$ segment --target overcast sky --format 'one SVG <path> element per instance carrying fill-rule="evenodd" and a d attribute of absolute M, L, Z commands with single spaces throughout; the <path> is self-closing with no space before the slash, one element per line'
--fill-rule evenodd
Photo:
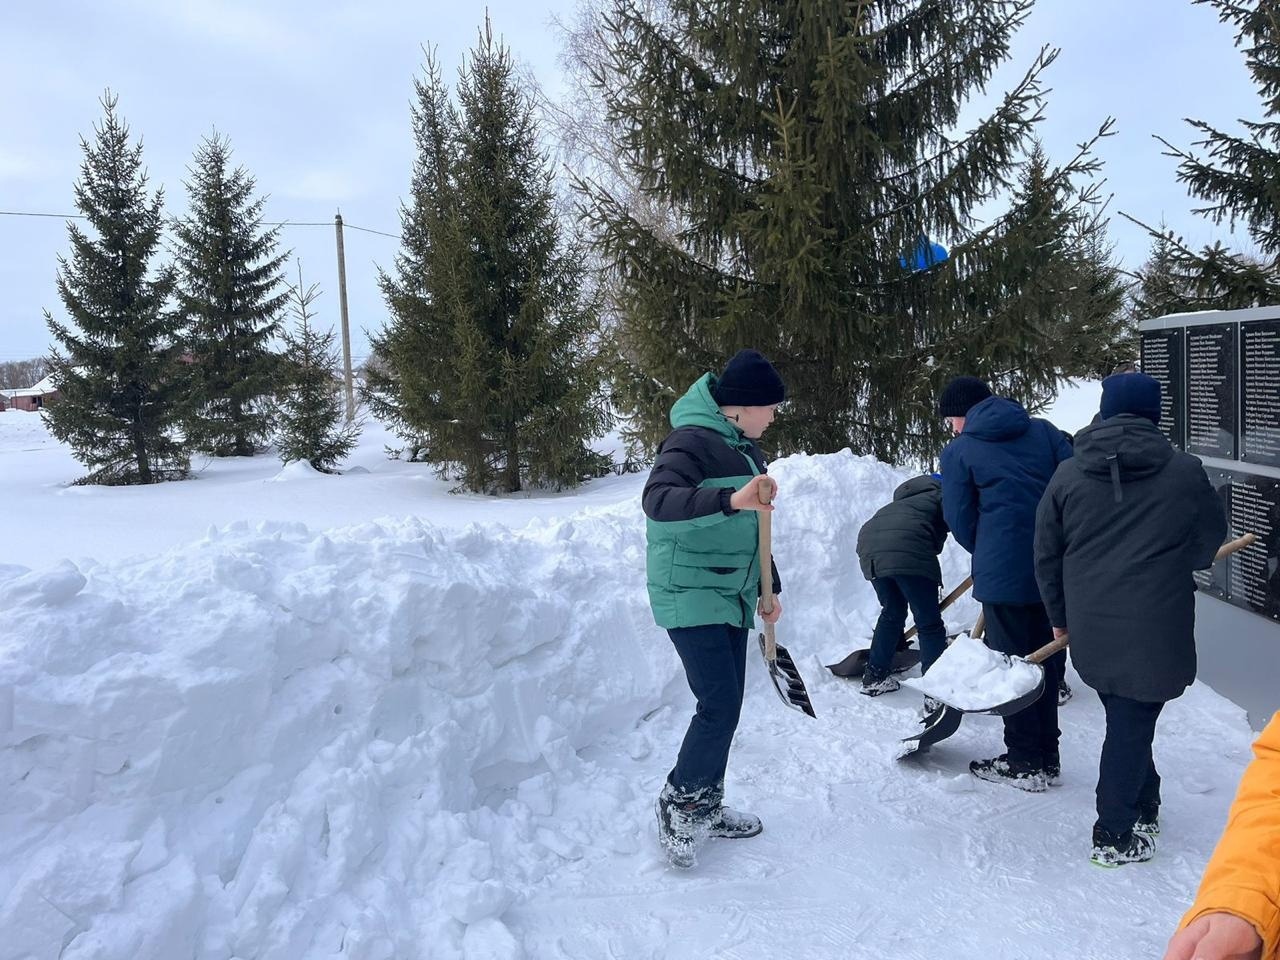
<path fill-rule="evenodd" d="M 235 161 L 248 167 L 268 199 L 267 219 L 330 222 L 338 209 L 351 224 L 395 234 L 412 158 L 408 102 L 424 45 L 435 45 L 450 77 L 475 38 L 485 5 L 455 0 L 273 0 L 115 0 L 111 3 L 47 1 L 0 4 L 0 211 L 74 213 L 72 189 L 81 159 L 79 136 L 89 136 L 101 113 L 98 99 L 106 87 L 119 95 L 121 113 L 142 141 L 152 184 L 165 186 L 168 213 L 184 212 L 186 166 L 199 139 L 214 128 L 231 139 Z M 1257 118 L 1260 105 L 1228 28 L 1218 23 L 1212 10 L 1183 0 L 1041 0 L 1016 40 L 1013 61 L 996 80 L 996 88 L 1011 86 L 1044 43 L 1062 47 L 1062 55 L 1046 76 L 1053 90 L 1041 135 L 1052 158 L 1064 161 L 1107 115 L 1116 116 L 1118 133 L 1101 146 L 1113 206 L 1156 224 L 1162 218 L 1196 244 L 1228 235 L 1189 213 L 1192 206 L 1152 133 L 1186 145 L 1191 135 L 1181 118 L 1197 117 L 1231 128 L 1237 118 Z M 54 285 L 57 254 L 67 252 L 65 220 L 0 216 L 0 360 L 28 358 L 47 351 L 49 341 L 41 310 L 63 313 Z M 578 0 L 488 0 L 494 25 L 551 97 L 560 90 L 559 37 L 552 18 L 570 19 Z M 375 284 L 375 265 L 391 265 L 396 240 L 348 230 L 345 240 L 355 355 L 368 352 L 362 329 L 379 329 L 386 314 Z M 306 281 L 321 284 L 320 320 L 337 323 L 336 246 L 331 226 L 287 228 L 282 239 L 302 261 Z M 1142 231 L 1113 215 L 1111 236 L 1128 266 L 1140 265 L 1149 244 Z"/>

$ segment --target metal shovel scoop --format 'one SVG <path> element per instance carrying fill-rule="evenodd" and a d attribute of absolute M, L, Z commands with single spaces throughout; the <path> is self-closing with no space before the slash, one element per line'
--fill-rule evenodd
<path fill-rule="evenodd" d="M 958 730 L 963 718 L 963 712 L 941 702 L 938 707 L 923 720 L 924 726 L 920 733 L 901 739 L 902 746 L 894 759 L 902 760 L 930 747 L 934 744 L 948 738 Z M 980 610 L 977 619 L 969 634 L 972 638 L 980 639 L 984 633 L 985 625 L 984 613 Z"/>
<path fill-rule="evenodd" d="M 773 686 L 784 703 L 812 717 L 816 716 L 804 683 L 789 652 L 776 642 L 775 625 L 765 622 L 764 630 L 759 637 L 759 642 Z M 762 511 L 758 514 L 759 528 L 759 559 L 761 574 L 761 605 L 764 612 L 773 612 L 773 588 L 771 554 L 771 512 Z M 768 503 L 770 498 L 762 496 L 763 502 Z"/>

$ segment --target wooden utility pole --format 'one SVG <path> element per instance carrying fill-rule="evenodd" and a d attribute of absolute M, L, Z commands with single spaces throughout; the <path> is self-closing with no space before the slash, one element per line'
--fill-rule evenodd
<path fill-rule="evenodd" d="M 348 305 L 342 216 L 338 212 L 335 216 L 341 323 L 345 380 L 346 408 L 346 419 L 348 423 L 354 421 L 355 411 L 351 354 Z"/>

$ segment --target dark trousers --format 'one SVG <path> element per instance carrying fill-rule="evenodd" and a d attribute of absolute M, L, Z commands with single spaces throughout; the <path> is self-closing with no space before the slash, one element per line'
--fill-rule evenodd
<path fill-rule="evenodd" d="M 1043 693 L 1035 702 L 1017 713 L 1004 718 L 1004 735 L 1009 763 L 1039 769 L 1059 763 L 1057 711 L 1058 686 L 1065 673 L 1066 654 L 1063 650 L 1044 662 L 1045 680 Z M 986 642 L 990 648 L 1010 655 L 1025 656 L 1053 640 L 1052 627 L 1043 604 L 983 603 L 987 635 Z"/>
<path fill-rule="evenodd" d="M 939 607 L 938 584 L 928 577 L 907 575 L 879 577 L 871 581 L 882 608 L 874 630 L 867 667 L 878 676 L 888 673 L 891 667 L 894 653 L 903 635 L 907 613 L 909 607 L 918 630 L 922 672 L 926 672 L 946 647 L 946 633 Z"/>
<path fill-rule="evenodd" d="M 738 723 L 745 685 L 745 665 L 748 629 L 725 624 L 669 629 L 669 635 L 684 666 L 688 683 L 697 701 L 697 707 L 682 744 L 677 761 L 668 778 L 675 788 L 688 792 L 723 784 L 732 740 Z"/>
<path fill-rule="evenodd" d="M 1101 757 L 1096 794 L 1098 819 L 1095 827 L 1118 839 L 1127 833 L 1142 815 L 1150 816 L 1158 809 L 1160 801 L 1160 778 L 1154 766 L 1152 748 L 1156 724 L 1164 703 L 1139 701 L 1112 694 L 1100 694 L 1106 716 L 1106 731 Z"/>

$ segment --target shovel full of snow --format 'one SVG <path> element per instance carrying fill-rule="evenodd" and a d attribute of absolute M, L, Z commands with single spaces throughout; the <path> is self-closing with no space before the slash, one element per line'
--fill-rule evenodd
<path fill-rule="evenodd" d="M 758 639 L 773 685 L 784 703 L 812 717 L 816 716 L 804 683 L 792 658 L 786 648 L 776 642 L 775 625 L 766 622 Z M 761 574 L 761 604 L 763 612 L 773 612 L 773 586 L 771 556 L 771 512 L 762 510 L 758 514 L 759 536 L 759 559 Z M 761 484 L 763 502 L 768 503 L 773 489 Z M 764 489 L 769 489 L 769 496 L 763 493 Z"/>
<path fill-rule="evenodd" d="M 1067 647 L 1069 638 L 1064 634 L 1025 657 L 1011 656 L 991 650 L 974 637 L 962 635 L 944 653 L 924 677 L 908 679 L 905 683 L 961 713 L 982 713 L 1009 716 L 1036 702 L 1044 691 L 1045 673 L 1042 662 Z M 1217 561 L 1256 542 L 1256 536 L 1250 533 L 1222 545 L 1215 556 Z"/>

